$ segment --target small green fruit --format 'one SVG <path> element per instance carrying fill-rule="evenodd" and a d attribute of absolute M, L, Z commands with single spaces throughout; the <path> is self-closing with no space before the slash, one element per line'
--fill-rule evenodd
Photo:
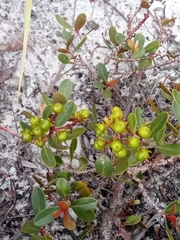
<path fill-rule="evenodd" d="M 122 150 L 115 154 L 117 157 L 122 158 L 126 156 L 127 155 L 127 151 L 124 147 Z"/>
<path fill-rule="evenodd" d="M 101 139 L 99 138 L 95 140 L 94 144 L 94 148 L 97 150 L 102 150 L 104 147 L 106 143 L 104 143 L 106 142 Z"/>
<path fill-rule="evenodd" d="M 150 128 L 144 125 L 143 125 L 139 127 L 138 130 L 138 135 L 142 138 L 149 138 L 150 134 Z"/>
<path fill-rule="evenodd" d="M 113 129 L 115 133 L 120 133 L 118 134 L 125 132 L 126 128 L 126 123 L 123 121 L 117 121 L 113 124 L 112 129 Z"/>
<path fill-rule="evenodd" d="M 35 126 L 32 131 L 33 135 L 37 136 L 38 137 L 42 136 L 43 135 L 43 131 L 41 127 L 39 126 Z"/>
<path fill-rule="evenodd" d="M 42 148 L 45 144 L 45 141 L 41 139 L 38 139 L 35 143 L 38 147 Z"/>
<path fill-rule="evenodd" d="M 113 140 L 112 144 L 111 142 L 111 147 L 113 151 L 117 153 L 118 152 L 119 152 L 123 149 L 123 145 L 120 141 L 116 139 L 117 140 Z"/>
<path fill-rule="evenodd" d="M 58 114 L 63 112 L 63 107 L 61 103 L 54 103 L 56 104 L 52 104 L 52 108 L 53 112 L 57 113 Z"/>
<path fill-rule="evenodd" d="M 68 134 L 66 130 L 61 130 L 63 131 L 59 132 L 57 137 L 59 141 L 63 142 L 67 140 Z"/>
<path fill-rule="evenodd" d="M 32 126 L 38 125 L 40 123 L 41 119 L 37 116 L 33 116 L 30 118 L 30 122 Z"/>
<path fill-rule="evenodd" d="M 118 107 L 116 106 L 112 108 L 111 118 L 112 117 L 114 119 L 119 119 L 119 120 L 123 118 L 123 113 L 121 109 Z"/>
<path fill-rule="evenodd" d="M 105 130 L 105 125 L 101 123 L 97 123 L 99 124 L 96 124 L 96 129 L 102 132 L 106 131 Z"/>
<path fill-rule="evenodd" d="M 25 130 L 21 132 L 22 136 L 22 139 L 26 142 L 30 142 L 32 140 L 32 136 L 30 132 L 27 130 Z"/>
<path fill-rule="evenodd" d="M 45 131 L 49 130 L 51 126 L 51 123 L 49 119 L 42 119 L 41 124 L 40 122 L 40 127 Z"/>
<path fill-rule="evenodd" d="M 149 159 L 149 150 L 146 149 L 142 149 L 138 151 L 137 154 L 137 158 L 139 161 L 143 161 L 147 159 L 148 157 Z"/>
<path fill-rule="evenodd" d="M 131 148 L 137 148 L 139 146 L 140 142 L 139 138 L 137 137 L 131 137 L 130 139 L 129 137 L 128 143 Z"/>
<path fill-rule="evenodd" d="M 90 111 L 86 109 L 82 109 L 80 112 L 80 116 L 84 119 L 86 119 L 90 117 Z"/>

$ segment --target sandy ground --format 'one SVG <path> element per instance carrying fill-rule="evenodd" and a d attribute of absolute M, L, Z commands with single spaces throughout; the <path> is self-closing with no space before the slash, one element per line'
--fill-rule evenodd
<path fill-rule="evenodd" d="M 20 233 L 20 227 L 32 212 L 30 210 L 29 194 L 34 183 L 30 177 L 33 172 L 41 173 L 45 173 L 46 169 L 42 165 L 40 161 L 39 149 L 33 146 L 26 145 L 21 142 L 18 136 L 20 131 L 19 121 L 26 119 L 21 113 L 25 109 L 38 115 L 41 102 L 41 92 L 52 94 L 63 79 L 70 78 L 74 84 L 73 98 L 76 102 L 78 108 L 87 107 L 91 108 L 93 91 L 92 83 L 97 78 L 96 69 L 97 63 L 106 61 L 109 53 L 106 48 L 99 48 L 99 46 L 105 46 L 102 36 L 108 39 L 108 28 L 112 25 L 117 27 L 118 31 L 125 34 L 127 29 L 127 19 L 132 17 L 140 2 L 139 0 L 131 1 L 132 0 L 125 1 L 121 0 L 101 1 L 68 1 L 59 0 L 46 1 L 34 0 L 31 17 L 31 25 L 24 76 L 21 94 L 19 102 L 17 102 L 17 91 L 21 65 L 24 11 L 24 1 L 18 1 L 2 0 L 0 4 L 0 120 L 1 126 L 9 128 L 12 132 L 12 135 L 0 129 L 0 205 L 2 209 L 0 212 L 0 239 L 30 239 Z M 175 55 L 180 52 L 180 36 L 179 32 L 180 28 L 180 3 L 174 0 L 158 1 L 151 1 L 150 16 L 138 31 L 142 33 L 146 38 L 147 43 L 159 37 L 157 27 L 157 19 L 176 17 L 176 21 L 172 27 L 167 28 L 167 38 L 160 50 L 162 57 L 166 55 L 167 50 L 171 52 Z M 65 46 L 62 37 L 62 28 L 56 20 L 55 15 L 59 14 L 72 24 L 77 15 L 83 12 L 87 15 L 87 22 L 80 32 L 74 43 L 75 47 L 86 33 L 91 30 L 94 25 L 99 24 L 89 35 L 86 43 L 78 53 L 82 56 L 81 61 L 77 63 L 73 70 L 67 71 L 72 67 L 63 65 L 57 60 L 58 48 Z M 158 81 L 165 81 L 167 74 L 178 83 L 180 71 L 179 66 L 179 60 L 178 57 L 172 67 L 164 66 L 158 69 L 151 69 L 146 71 L 146 76 L 142 83 L 142 91 L 146 98 L 151 96 L 162 106 L 164 103 L 157 89 Z M 128 78 L 131 74 L 128 72 L 129 66 L 125 62 L 119 69 L 119 73 L 114 74 L 114 67 L 113 62 L 109 62 L 108 69 L 110 77 L 118 77 L 120 74 L 125 73 L 121 86 L 120 93 L 126 103 L 129 101 L 125 97 L 129 95 L 129 82 Z M 56 222 L 51 230 L 54 234 L 54 239 L 76 239 L 81 229 L 74 232 L 75 237 L 66 231 Z M 172 200 L 179 198 L 178 179 L 178 173 L 173 183 L 173 174 L 171 170 L 168 176 L 172 184 L 165 187 L 169 190 L 176 185 L 176 193 L 172 198 Z M 163 200 L 160 195 L 157 199 L 154 192 L 149 196 L 162 207 L 171 201 L 170 196 Z M 141 10 L 133 20 L 132 27 L 136 26 L 137 22 L 141 21 L 145 10 Z M 133 106 L 137 106 L 140 102 L 141 91 L 136 94 L 137 99 L 133 102 Z M 98 234 L 94 233 L 94 238 L 91 234 L 85 239 L 100 239 Z M 141 239 L 155 239 L 150 232 L 145 238 L 138 238 Z M 101 98 L 99 106 L 100 112 L 103 107 L 103 101 Z M 89 146 L 93 144 L 93 140 L 87 137 Z M 162 176 L 160 183 L 162 183 L 167 176 Z M 78 152 L 81 152 L 82 147 L 80 142 Z M 179 169 L 179 163 L 173 168 Z M 179 239 L 179 235 L 175 234 L 175 239 Z M 98 225 L 102 221 L 98 219 Z M 92 152 L 89 157 L 92 159 Z M 163 237 L 164 232 L 159 236 Z M 148 117 L 149 112 L 145 115 Z M 162 188 L 166 186 L 159 186 Z"/>

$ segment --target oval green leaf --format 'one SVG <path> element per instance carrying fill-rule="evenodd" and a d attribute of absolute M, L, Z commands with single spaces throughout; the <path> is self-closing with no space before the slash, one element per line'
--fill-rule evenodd
<path fill-rule="evenodd" d="M 43 100 L 46 105 L 48 105 L 52 103 L 52 100 L 44 93 L 40 94 L 42 95 Z"/>
<path fill-rule="evenodd" d="M 75 210 L 73 209 L 75 213 L 78 217 L 80 219 L 83 221 L 88 222 L 93 222 L 91 221 L 95 220 L 96 216 L 94 212 L 92 210 L 86 211 Z"/>
<path fill-rule="evenodd" d="M 180 144 L 164 144 L 166 145 L 159 146 L 157 147 L 158 151 L 167 156 L 180 156 Z"/>
<path fill-rule="evenodd" d="M 176 212 L 175 210 L 174 214 L 180 211 L 180 202 L 177 200 L 176 200 L 172 202 L 165 208 L 165 213 L 168 214 L 172 214 L 174 207 L 175 204 L 176 206 Z"/>
<path fill-rule="evenodd" d="M 117 32 L 115 27 L 113 26 L 111 26 L 109 30 L 109 35 L 111 42 L 115 45 L 117 45 L 116 36 Z"/>
<path fill-rule="evenodd" d="M 82 13 L 78 15 L 75 21 L 75 30 L 78 31 L 83 27 L 86 22 L 86 14 L 84 13 Z"/>
<path fill-rule="evenodd" d="M 110 89 L 111 88 L 105 88 L 107 89 L 103 90 L 102 94 L 103 98 L 105 98 L 106 99 L 111 97 L 112 93 Z"/>
<path fill-rule="evenodd" d="M 80 157 L 78 160 L 80 165 L 78 169 L 76 170 L 79 171 L 84 171 L 86 168 L 88 164 L 88 159 L 84 157 Z"/>
<path fill-rule="evenodd" d="M 76 138 L 72 140 L 70 146 L 70 161 L 71 163 L 74 156 L 74 153 L 77 147 L 77 138 Z"/>
<path fill-rule="evenodd" d="M 39 233 L 40 229 L 40 227 L 39 226 L 35 226 L 33 222 L 27 220 L 23 226 L 22 225 L 21 231 L 26 234 L 34 234 Z"/>
<path fill-rule="evenodd" d="M 120 33 L 116 33 L 115 38 L 115 39 L 117 43 L 117 44 L 121 44 L 126 38 L 124 34 Z"/>
<path fill-rule="evenodd" d="M 67 22 L 66 21 L 64 18 L 59 15 L 55 15 L 56 18 L 60 25 L 63 26 L 63 27 L 68 29 L 71 30 L 74 28 Z"/>
<path fill-rule="evenodd" d="M 97 173 L 104 177 L 107 177 L 111 175 L 113 170 L 112 161 L 109 159 L 110 158 L 104 155 L 100 156 L 102 157 L 97 158 L 97 160 L 95 162 L 95 166 Z"/>
<path fill-rule="evenodd" d="M 138 46 L 143 46 L 145 41 L 145 37 L 140 33 L 136 33 L 138 34 L 135 34 L 134 42 L 136 43 L 138 40 Z"/>
<path fill-rule="evenodd" d="M 63 106 L 67 101 L 65 96 L 63 96 L 65 95 L 59 92 L 55 92 L 57 93 L 54 93 L 52 97 L 53 103 L 61 103 Z"/>
<path fill-rule="evenodd" d="M 59 195 L 63 198 L 65 198 L 69 195 L 71 188 L 70 190 L 70 186 L 67 180 L 63 178 L 60 178 L 56 183 L 56 190 Z"/>
<path fill-rule="evenodd" d="M 74 102 L 70 102 L 72 101 L 68 102 L 63 106 L 66 110 L 60 114 L 58 114 L 58 116 L 56 117 L 55 124 L 53 125 L 57 126 L 61 126 L 65 124 L 67 122 L 74 112 L 75 108 L 75 106 Z"/>
<path fill-rule="evenodd" d="M 70 61 L 70 60 L 68 56 L 64 54 L 58 54 L 58 58 L 60 62 L 64 64 L 68 64 Z"/>
<path fill-rule="evenodd" d="M 23 130 L 27 130 L 26 129 L 30 131 L 31 133 L 32 131 L 32 127 L 25 123 L 21 121 L 20 120 L 20 125 Z"/>
<path fill-rule="evenodd" d="M 159 114 L 153 121 L 150 126 L 150 136 L 152 136 L 162 129 L 166 124 L 168 120 L 169 114 L 167 112 L 163 112 Z"/>
<path fill-rule="evenodd" d="M 63 94 L 67 100 L 68 100 L 72 92 L 73 85 L 71 81 L 68 79 L 66 79 L 62 81 L 59 86 L 58 91 L 59 92 Z"/>
<path fill-rule="evenodd" d="M 134 134 L 136 130 L 137 121 L 135 113 L 131 113 L 128 115 L 128 119 L 129 127 L 130 131 Z"/>
<path fill-rule="evenodd" d="M 46 201 L 44 193 L 41 188 L 37 187 L 36 187 L 32 190 L 31 197 L 31 202 L 33 210 L 35 214 L 39 213 L 41 211 L 46 208 Z"/>
<path fill-rule="evenodd" d="M 84 197 L 86 198 L 81 198 L 72 202 L 70 206 L 73 210 L 73 211 L 77 212 L 78 211 L 83 211 L 85 212 L 90 210 L 94 210 L 97 205 L 97 200 L 93 198 L 89 197 Z"/>
<path fill-rule="evenodd" d="M 128 217 L 125 222 L 125 226 L 131 226 L 136 224 L 140 222 L 141 220 L 141 216 L 132 215 Z"/>
<path fill-rule="evenodd" d="M 138 59 L 143 57 L 145 53 L 145 49 L 140 46 L 140 47 L 137 48 L 133 53 L 132 58 L 134 59 Z"/>
<path fill-rule="evenodd" d="M 34 225 L 39 226 L 43 226 L 52 222 L 54 219 L 53 213 L 57 211 L 58 209 L 59 211 L 59 207 L 50 207 L 48 208 L 47 208 L 38 213 L 35 217 L 33 221 Z"/>
<path fill-rule="evenodd" d="M 136 107 L 135 109 L 135 113 L 137 121 L 137 124 L 139 127 L 145 123 L 145 121 L 142 117 L 142 113 L 143 113 L 142 109 L 140 107 Z"/>
<path fill-rule="evenodd" d="M 119 175 L 126 171 L 129 167 L 128 160 L 127 158 L 122 158 L 120 159 L 119 160 L 117 164 L 116 165 L 116 169 L 115 167 L 114 173 L 115 175 Z"/>
<path fill-rule="evenodd" d="M 66 132 L 68 132 L 68 135 L 67 140 L 71 140 L 76 138 L 82 135 L 86 130 L 84 127 L 77 127 L 79 128 L 74 128 L 71 132 L 70 130 Z"/>
<path fill-rule="evenodd" d="M 62 146 L 62 142 L 58 141 L 57 137 L 53 135 L 51 135 L 48 141 L 49 144 L 52 148 L 61 150 L 65 150 L 68 148 L 66 146 Z"/>
<path fill-rule="evenodd" d="M 46 146 L 45 144 L 41 150 L 41 157 L 43 162 L 46 166 L 50 168 L 54 168 L 56 165 L 56 161 L 53 153 L 50 148 L 46 147 Z"/>
<path fill-rule="evenodd" d="M 68 39 L 67 37 L 66 46 L 68 50 L 75 37 L 74 35 L 70 35 Z"/>
<path fill-rule="evenodd" d="M 109 81 L 108 80 L 108 73 L 106 67 L 103 63 L 98 63 L 97 69 L 99 77 L 105 82 Z"/>
<path fill-rule="evenodd" d="M 42 119 L 48 119 L 49 115 L 50 116 L 52 112 L 52 106 L 51 105 L 47 105 L 43 111 L 42 117 L 44 118 Z"/>
<path fill-rule="evenodd" d="M 153 41 L 146 46 L 145 49 L 145 53 L 149 53 L 154 52 L 160 47 L 160 42 L 158 40 L 154 40 L 156 41 Z"/>
<path fill-rule="evenodd" d="M 104 88 L 104 84 L 100 82 L 96 81 L 93 83 L 93 86 L 98 89 L 103 89 Z"/>
<path fill-rule="evenodd" d="M 87 39 L 87 37 L 84 37 L 75 48 L 74 51 L 75 53 L 77 51 L 83 46 Z"/>

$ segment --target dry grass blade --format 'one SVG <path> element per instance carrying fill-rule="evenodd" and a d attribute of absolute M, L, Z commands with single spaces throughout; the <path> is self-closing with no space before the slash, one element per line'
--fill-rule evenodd
<path fill-rule="evenodd" d="M 24 25 L 24 31 L 23 48 L 22 59 L 21 70 L 19 82 L 18 92 L 18 96 L 17 99 L 19 98 L 20 94 L 20 89 L 22 84 L 22 80 L 24 71 L 25 61 L 27 48 L 28 38 L 30 26 L 31 13 L 32 5 L 32 0 L 26 0 L 25 3 L 25 8 Z"/>

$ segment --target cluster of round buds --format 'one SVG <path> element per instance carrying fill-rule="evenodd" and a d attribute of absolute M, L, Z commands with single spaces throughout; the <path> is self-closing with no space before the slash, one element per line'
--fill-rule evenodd
<path fill-rule="evenodd" d="M 97 150 L 104 150 L 105 146 L 110 147 L 114 154 L 116 156 L 120 158 L 125 158 L 128 153 L 134 151 L 132 150 L 136 149 L 136 156 L 139 161 L 143 161 L 149 157 L 149 150 L 142 147 L 143 143 L 143 139 L 149 138 L 150 134 L 150 129 L 148 126 L 144 125 L 141 126 L 137 129 L 136 134 L 132 134 L 132 133 L 129 129 L 128 122 L 123 120 L 123 111 L 118 107 L 116 106 L 112 108 L 110 116 L 104 118 L 104 122 L 96 124 L 96 134 L 99 138 L 95 140 L 94 144 L 94 148 Z M 103 135 L 107 134 L 107 129 L 112 133 L 111 135 L 112 139 L 110 140 L 104 140 L 108 138 L 103 138 Z"/>
<path fill-rule="evenodd" d="M 90 117 L 90 111 L 86 109 L 82 109 L 82 110 L 75 112 L 71 118 L 79 122 L 82 122 Z"/>
<path fill-rule="evenodd" d="M 30 118 L 30 122 L 32 129 L 32 131 L 26 129 L 22 131 L 21 132 L 23 141 L 29 142 L 33 139 L 35 144 L 40 147 L 43 147 L 45 143 L 45 135 L 47 134 L 51 127 L 51 124 L 50 119 L 46 119 L 40 118 L 37 116 L 31 116 Z"/>

